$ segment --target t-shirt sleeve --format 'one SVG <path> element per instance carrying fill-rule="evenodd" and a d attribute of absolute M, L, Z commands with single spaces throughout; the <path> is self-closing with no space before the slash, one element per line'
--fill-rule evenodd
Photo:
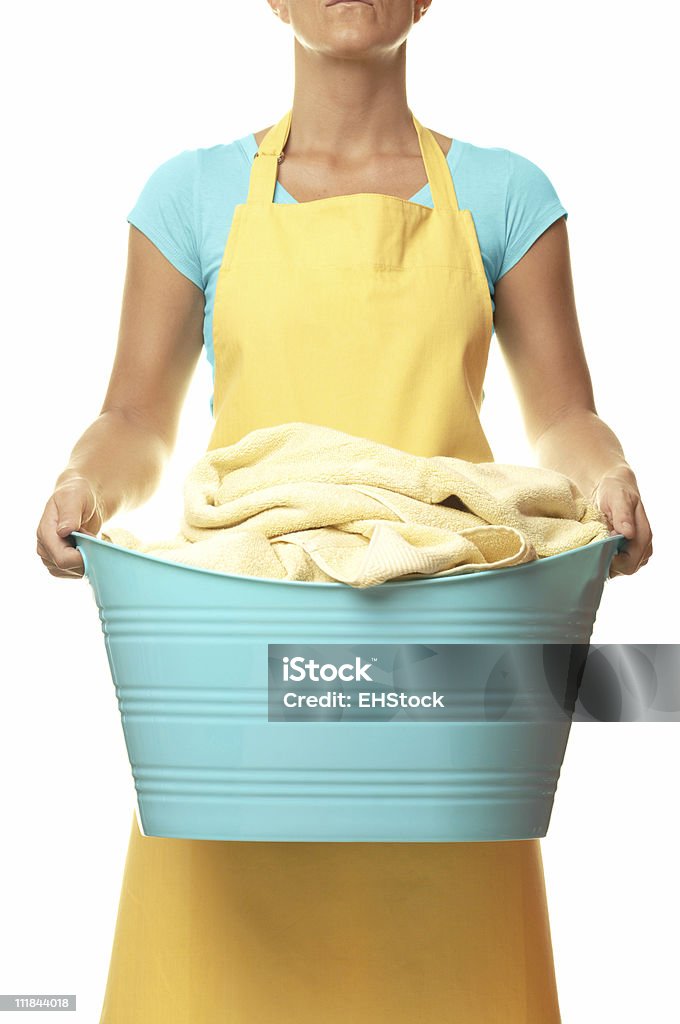
<path fill-rule="evenodd" d="M 196 196 L 198 168 L 198 150 L 184 150 L 168 159 L 157 167 L 146 181 L 126 220 L 145 234 L 177 269 L 199 287 L 204 289 L 203 276 L 199 252 Z"/>
<path fill-rule="evenodd" d="M 522 257 L 538 237 L 560 216 L 568 217 L 567 211 L 562 204 L 552 183 L 544 171 L 529 159 L 508 149 L 507 154 L 508 163 L 506 179 L 505 220 L 505 251 L 496 281 L 513 267 Z"/>

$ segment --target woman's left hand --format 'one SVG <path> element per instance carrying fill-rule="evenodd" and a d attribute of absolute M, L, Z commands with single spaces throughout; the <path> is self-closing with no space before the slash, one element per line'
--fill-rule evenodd
<path fill-rule="evenodd" d="M 641 566 L 646 564 L 653 553 L 651 528 L 644 509 L 638 488 L 632 474 L 619 477 L 615 474 L 603 476 L 591 494 L 591 501 L 596 504 L 607 519 L 615 532 L 623 534 L 627 540 L 626 547 L 613 558 L 610 568 L 609 577 L 634 574 Z"/>

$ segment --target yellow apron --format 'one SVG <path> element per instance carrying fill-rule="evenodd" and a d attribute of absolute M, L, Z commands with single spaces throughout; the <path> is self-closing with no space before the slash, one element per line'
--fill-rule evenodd
<path fill-rule="evenodd" d="M 218 842 L 143 837 L 133 816 L 101 1024 L 458 1024 L 556 1024 L 560 1022 L 539 840 L 471 843 Z M 413 118 L 434 202 L 433 209 L 391 196 L 365 193 L 292 204 L 273 203 L 279 156 L 288 137 L 291 110 L 264 137 L 253 165 L 247 202 L 236 207 L 217 282 L 213 327 L 215 347 L 215 425 L 209 448 L 230 444 L 252 429 L 294 420 L 328 425 L 422 455 L 453 455 L 477 462 L 494 460 L 478 418 L 492 325 L 490 296 L 470 210 L 459 210 L 447 160 L 432 133 Z"/>
<path fill-rule="evenodd" d="M 459 210 L 448 162 L 434 136 L 413 117 L 435 208 L 387 195 L 364 192 L 293 204 L 273 203 L 279 156 L 288 138 L 291 110 L 264 137 L 252 165 L 247 203 L 236 206 L 217 281 L 213 317 L 215 363 L 214 426 L 208 449 L 233 443 L 252 429 L 293 421 L 323 424 L 424 456 L 451 455 L 473 461 L 494 460 L 478 416 L 492 330 L 491 298 L 470 210 Z"/>

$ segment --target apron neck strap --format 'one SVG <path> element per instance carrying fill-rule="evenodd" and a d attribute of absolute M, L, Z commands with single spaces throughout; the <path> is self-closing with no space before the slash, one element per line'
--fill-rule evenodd
<path fill-rule="evenodd" d="M 265 135 L 259 146 L 252 165 L 247 202 L 268 204 L 272 203 L 277 179 L 279 157 L 283 151 L 289 134 L 292 117 L 292 107 Z M 417 132 L 421 153 L 432 195 L 434 208 L 438 210 L 448 210 L 459 211 L 457 199 L 447 158 L 430 130 L 422 125 L 410 111 Z"/>

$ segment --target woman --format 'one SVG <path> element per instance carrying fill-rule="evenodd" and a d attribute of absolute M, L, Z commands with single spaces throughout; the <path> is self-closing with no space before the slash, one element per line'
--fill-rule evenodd
<path fill-rule="evenodd" d="M 55 577 L 82 576 L 82 559 L 67 537 L 75 529 L 97 533 L 108 518 L 149 498 L 174 445 L 182 402 L 204 340 L 214 371 L 212 448 L 231 443 L 253 428 L 293 420 L 322 423 L 424 455 L 446 454 L 483 462 L 494 458 L 478 417 L 492 327 L 507 359 L 538 461 L 571 477 L 628 540 L 627 550 L 613 560 L 611 574 L 635 572 L 652 554 L 651 534 L 635 479 L 614 433 L 597 417 L 574 306 L 564 210 L 542 171 L 511 151 L 476 147 L 425 129 L 412 114 L 405 97 L 405 37 L 430 6 L 430 0 L 268 0 L 296 37 L 294 106 L 273 127 L 211 149 L 182 152 L 152 174 L 130 218 L 129 256 L 117 353 L 102 412 L 77 443 L 38 526 L 38 554 Z M 477 843 L 338 843 L 214 842 L 143 837 L 133 819 L 101 1023 L 341 1024 L 444 1024 L 553 1024 L 560 1021 L 539 840 Z"/>

